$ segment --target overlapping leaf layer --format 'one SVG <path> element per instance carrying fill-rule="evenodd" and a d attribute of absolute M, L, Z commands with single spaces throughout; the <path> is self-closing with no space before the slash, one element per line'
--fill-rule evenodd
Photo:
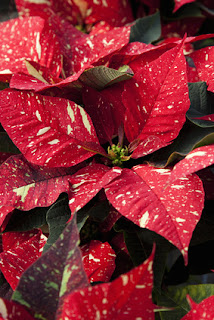
<path fill-rule="evenodd" d="M 213 319 L 213 285 L 205 282 L 213 282 L 214 259 L 205 251 L 212 252 L 214 244 L 213 230 L 214 100 L 213 24 L 214 8 L 212 0 L 152 0 L 95 0 L 13 0 L 1 15 L 0 74 L 0 217 L 1 236 L 0 247 L 0 319 L 36 319 L 51 320 L 90 319 L 94 320 L 189 319 Z M 17 11 L 11 16 L 11 8 Z"/>

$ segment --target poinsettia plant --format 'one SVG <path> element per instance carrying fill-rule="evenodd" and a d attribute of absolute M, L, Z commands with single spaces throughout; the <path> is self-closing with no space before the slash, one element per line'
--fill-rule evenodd
<path fill-rule="evenodd" d="M 214 262 L 209 253 L 214 245 L 213 229 L 214 143 L 213 31 L 211 22 L 214 14 L 212 1 L 179 1 L 113 0 L 99 1 L 57 0 L 35 1 L 17 0 L 2 13 L 0 55 L 0 140 L 0 214 L 1 236 L 0 267 L 0 315 L 1 319 L 151 319 L 213 319 L 212 303 L 214 294 L 213 276 Z"/>

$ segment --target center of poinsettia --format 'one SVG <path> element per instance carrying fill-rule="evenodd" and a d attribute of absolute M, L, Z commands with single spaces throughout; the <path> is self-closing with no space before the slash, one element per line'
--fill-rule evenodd
<path fill-rule="evenodd" d="M 112 145 L 108 147 L 108 154 L 111 160 L 113 165 L 120 166 L 122 166 L 122 163 L 130 159 L 130 156 L 128 156 L 128 148 L 127 146 L 123 147 L 118 143 L 117 145 L 113 144 Z"/>

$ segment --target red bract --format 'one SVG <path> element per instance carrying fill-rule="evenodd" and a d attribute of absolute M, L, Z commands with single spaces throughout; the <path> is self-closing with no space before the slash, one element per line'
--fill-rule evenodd
<path fill-rule="evenodd" d="M 110 281 L 110 279 L 114 271 L 115 267 L 115 261 L 116 255 L 114 251 L 111 247 L 108 242 L 103 243 L 97 240 L 92 240 L 91 242 L 81 247 L 82 254 L 83 258 L 83 265 L 86 273 L 90 282 L 96 282 L 100 281 L 102 282 L 106 282 Z"/>
<path fill-rule="evenodd" d="M 123 215 L 142 228 L 147 228 L 161 235 L 176 246 L 177 246 L 184 256 L 185 261 L 187 264 L 187 253 L 190 240 L 194 229 L 201 216 L 204 200 L 204 193 L 201 180 L 195 175 L 189 178 L 181 179 L 175 184 L 173 184 L 164 191 L 164 187 L 169 177 L 171 169 L 158 169 L 145 165 L 139 165 L 131 169 L 124 169 L 121 175 L 107 186 L 105 190 L 107 197 L 114 207 Z"/>
<path fill-rule="evenodd" d="M 214 92 L 214 84 L 213 86 L 214 78 L 213 72 L 214 64 L 213 57 L 214 51 L 214 47 L 206 47 L 201 49 L 194 52 L 190 55 L 193 60 L 197 70 L 199 76 L 201 81 L 205 81 L 208 85 L 208 90 Z"/>
<path fill-rule="evenodd" d="M 9 80 L 12 74 L 16 72 L 26 72 L 25 60 L 28 59 L 39 62 L 42 65 L 48 67 L 55 76 L 59 76 L 61 71 L 62 61 L 60 49 L 56 36 L 46 21 L 39 17 L 30 17 L 23 19 L 16 19 L 1 23 L 1 28 L 2 40 L 0 46 L 0 80 L 2 81 Z M 47 43 L 49 43 L 48 48 Z"/>
<path fill-rule="evenodd" d="M 132 155 L 133 158 L 141 157 L 169 144 L 177 137 L 185 121 L 185 115 L 190 105 L 188 95 L 188 91 L 186 75 L 186 64 L 183 52 L 183 43 L 165 53 L 135 74 L 133 78 L 126 83 L 122 98 L 126 109 L 124 125 L 127 138 L 131 142 L 137 139 L 139 144 Z"/>
<path fill-rule="evenodd" d="M 98 319 L 102 320 L 109 319 L 121 320 L 130 319 L 139 319 L 144 318 L 150 320 L 154 320 L 154 305 L 152 301 L 152 289 L 153 277 L 152 268 L 154 256 L 154 250 L 150 257 L 143 264 L 127 273 L 122 275 L 112 282 L 103 284 L 73 292 L 65 298 L 63 305 L 62 313 L 56 318 L 64 320 L 66 319 L 73 320 L 71 319 L 91 320 Z"/>
<path fill-rule="evenodd" d="M 29 163 L 27 161 L 21 154 L 10 158 L 0 166 L 0 193 L 1 197 L 0 202 L 1 206 L 1 214 L 0 225 L 2 223 L 8 213 L 12 211 L 15 207 L 22 210 L 29 210 L 36 207 L 49 206 L 57 199 L 60 193 L 69 191 L 69 179 L 75 170 L 61 168 L 53 169 L 45 169 Z"/>
<path fill-rule="evenodd" d="M 72 185 L 69 191 L 69 205 L 72 213 L 81 208 L 87 203 L 103 188 L 110 182 L 115 178 L 121 174 L 122 170 L 121 168 L 114 167 L 112 169 L 100 164 L 92 164 L 80 170 L 73 175 L 70 181 Z"/>
<path fill-rule="evenodd" d="M 124 118 L 124 113 L 125 109 L 123 104 L 118 97 L 122 95 L 123 89 L 123 81 L 122 83 L 115 85 L 109 87 L 99 92 L 89 87 L 83 92 L 83 101 L 85 105 L 85 109 L 91 117 L 95 127 L 100 143 L 104 143 L 107 141 L 111 143 L 113 134 L 118 134 L 118 130 L 119 126 L 123 124 Z"/>
<path fill-rule="evenodd" d="M 180 320 L 213 320 L 214 318 L 214 296 L 209 297 L 206 299 L 205 299 L 198 304 L 196 303 L 188 296 L 187 298 L 191 307 L 191 311 L 190 311 Z"/>
<path fill-rule="evenodd" d="M 54 13 L 56 13 L 61 17 L 64 19 L 68 19 L 71 23 L 76 24 L 79 22 L 82 22 L 80 9 L 78 7 L 75 3 L 75 1 L 63 0 L 65 1 L 53 0 L 46 0 L 34 2 L 27 0 L 15 0 L 16 5 L 19 15 L 20 16 L 24 17 L 33 16 L 39 16 L 47 20 L 48 18 L 52 17 Z"/>
<path fill-rule="evenodd" d="M 13 290 L 15 290 L 16 287 L 23 272 L 33 263 L 38 259 L 41 254 L 40 250 L 41 230 L 34 230 L 36 231 L 22 232 L 24 233 L 14 232 L 9 232 L 2 235 L 3 241 L 3 251 L 0 255 L 0 268 L 5 277 Z"/>
<path fill-rule="evenodd" d="M 92 64 L 98 61 L 104 57 L 115 52 L 120 49 L 124 46 L 129 43 L 130 30 L 130 26 L 126 27 L 122 27 L 114 28 L 106 32 L 90 35 L 90 34 L 85 38 L 80 38 L 73 42 L 68 44 L 72 47 L 70 53 L 72 55 L 71 68 L 71 72 L 77 72 L 80 70 L 84 70 Z M 99 64 L 103 64 L 102 62 Z"/>
<path fill-rule="evenodd" d="M 96 23 L 100 21 L 105 21 L 111 25 L 116 27 L 121 26 L 122 26 L 133 21 L 133 17 L 132 13 L 131 6 L 128 0 L 123 1 L 117 0 L 112 0 L 98 1 L 88 0 L 87 3 L 87 9 L 85 21 L 86 24 L 92 24 Z"/>
<path fill-rule="evenodd" d="M 25 309 L 24 307 L 12 301 L 8 301 L 1 298 L 0 299 L 0 320 L 35 320 Z"/>
<path fill-rule="evenodd" d="M 11 138 L 26 158 L 30 161 L 37 164 L 52 167 L 58 167 L 63 166 L 67 167 L 75 165 L 81 162 L 97 153 L 106 154 L 100 145 L 94 128 L 91 120 L 83 108 L 71 101 L 64 99 L 38 95 L 31 92 L 29 93 L 12 90 L 5 90 L 0 93 L 1 99 L 1 114 L 0 116 L 1 122 Z"/>
<path fill-rule="evenodd" d="M 170 175 L 168 182 L 169 184 L 179 179 L 187 176 L 202 169 L 214 164 L 214 145 L 209 145 L 207 146 L 200 147 L 196 149 L 195 149 L 189 153 L 186 157 L 175 165 Z"/>

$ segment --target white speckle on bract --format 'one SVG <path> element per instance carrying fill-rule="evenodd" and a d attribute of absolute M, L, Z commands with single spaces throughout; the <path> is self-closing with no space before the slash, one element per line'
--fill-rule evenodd
<path fill-rule="evenodd" d="M 121 173 L 123 171 L 121 169 L 117 168 L 113 168 L 112 171 L 117 173 Z"/>
<path fill-rule="evenodd" d="M 96 316 L 95 320 L 100 320 L 101 318 L 100 311 L 98 309 L 96 312 Z"/>
<path fill-rule="evenodd" d="M 27 0 L 28 3 L 37 4 L 45 4 L 50 5 L 50 4 L 49 0 Z"/>
<path fill-rule="evenodd" d="M 148 265 L 148 269 L 147 269 L 149 272 L 152 271 L 153 261 L 150 261 Z"/>
<path fill-rule="evenodd" d="M 41 129 L 37 132 L 37 136 L 39 136 L 45 133 L 52 128 L 50 127 L 45 127 Z"/>
<path fill-rule="evenodd" d="M 5 70 L 1 70 L 0 73 L 1 74 L 12 74 L 13 72 L 12 71 L 8 69 L 3 69 Z"/>
<path fill-rule="evenodd" d="M 17 188 L 13 190 L 17 195 L 17 196 L 21 196 L 21 201 L 24 202 L 29 190 L 30 189 L 35 186 L 35 183 L 31 183 L 31 184 Z"/>
<path fill-rule="evenodd" d="M 36 110 L 36 114 L 35 112 L 37 119 L 41 122 L 42 121 L 41 118 L 41 116 L 38 110 Z"/>
<path fill-rule="evenodd" d="M 142 289 L 146 287 L 145 285 L 136 285 L 136 289 Z"/>
<path fill-rule="evenodd" d="M 173 107 L 173 105 L 171 105 L 167 106 L 168 109 L 172 109 Z"/>
<path fill-rule="evenodd" d="M 81 185 L 85 183 L 85 180 L 81 181 L 80 183 L 74 184 L 72 186 L 73 189 L 75 189 L 79 187 Z"/>
<path fill-rule="evenodd" d="M 49 157 L 45 162 L 46 163 L 48 163 L 52 158 L 53 157 Z"/>
<path fill-rule="evenodd" d="M 199 213 L 196 211 L 195 211 L 190 212 L 194 215 L 199 216 Z"/>
<path fill-rule="evenodd" d="M 161 174 L 169 174 L 170 172 L 170 170 L 168 169 L 156 169 L 153 171 L 155 171 Z"/>
<path fill-rule="evenodd" d="M 144 228 L 146 224 L 149 217 L 149 213 L 150 212 L 146 211 L 139 220 L 139 223 L 140 227 Z"/>
<path fill-rule="evenodd" d="M 94 47 L 94 45 L 90 39 L 87 39 L 86 43 L 88 44 L 91 49 L 95 48 Z"/>
<path fill-rule="evenodd" d="M 67 128 L 67 134 L 69 135 L 71 133 L 72 129 L 70 125 L 68 125 Z"/>
<path fill-rule="evenodd" d="M 177 220 L 175 221 L 179 223 L 180 222 L 185 222 L 186 220 L 182 218 L 177 217 L 175 220 Z"/>
<path fill-rule="evenodd" d="M 95 258 L 92 254 L 89 254 L 89 260 L 92 260 L 96 262 L 100 262 L 100 259 Z"/>
<path fill-rule="evenodd" d="M 80 115 L 81 113 L 83 123 L 86 129 L 88 130 L 89 134 L 91 134 L 91 126 L 86 113 L 83 108 L 80 107 Z"/>
<path fill-rule="evenodd" d="M 8 319 L 7 307 L 6 306 L 3 300 L 0 298 L 0 315 L 3 317 L 1 318 Z"/>
<path fill-rule="evenodd" d="M 116 200 L 119 199 L 119 198 L 125 196 L 122 194 L 120 194 L 115 197 Z"/>
<path fill-rule="evenodd" d="M 128 284 L 129 278 L 127 275 L 122 275 L 121 278 L 122 276 L 122 280 L 123 286 L 126 286 Z"/>
<path fill-rule="evenodd" d="M 36 38 L 36 50 L 38 55 L 39 61 L 41 58 L 41 51 L 40 38 L 40 34 L 38 31 Z"/>
<path fill-rule="evenodd" d="M 171 185 L 171 188 L 176 189 L 180 189 L 185 188 L 185 185 Z"/>
<path fill-rule="evenodd" d="M 58 143 L 59 142 L 61 141 L 59 139 L 55 139 L 53 140 L 48 142 L 48 144 L 53 145 Z"/>
<path fill-rule="evenodd" d="M 68 114 L 70 117 L 72 122 L 76 121 L 75 120 L 74 112 L 72 108 L 71 107 L 70 103 L 68 101 L 67 110 Z"/>
<path fill-rule="evenodd" d="M 207 152 L 203 151 L 197 151 L 192 153 L 188 155 L 187 155 L 185 159 L 189 159 L 196 156 L 203 156 L 207 154 Z"/>

